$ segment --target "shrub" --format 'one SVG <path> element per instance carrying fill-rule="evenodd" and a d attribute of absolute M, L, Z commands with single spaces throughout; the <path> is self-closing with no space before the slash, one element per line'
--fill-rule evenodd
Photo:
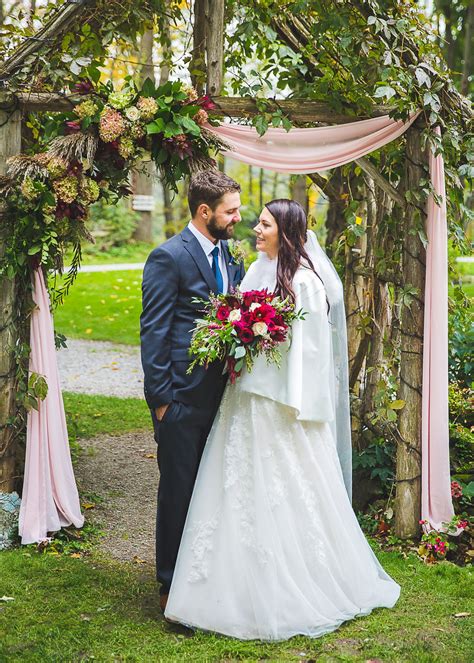
<path fill-rule="evenodd" d="M 89 250 L 93 252 L 106 251 L 112 247 L 117 247 L 125 245 L 129 242 L 138 223 L 140 218 L 139 214 L 128 207 L 127 201 L 121 200 L 114 204 L 109 204 L 101 200 L 90 207 L 90 215 L 87 226 L 97 243 Z"/>

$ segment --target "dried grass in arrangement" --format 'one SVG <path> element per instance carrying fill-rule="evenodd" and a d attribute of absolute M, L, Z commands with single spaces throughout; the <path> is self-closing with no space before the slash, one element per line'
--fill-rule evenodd
<path fill-rule="evenodd" d="M 225 141 L 204 127 L 201 127 L 201 135 L 208 147 L 208 148 L 217 152 L 226 151 L 232 151 L 233 148 Z M 202 170 L 216 169 L 217 167 L 216 161 L 210 157 L 203 155 L 194 155 L 188 159 L 188 163 L 191 174 L 194 174 Z M 167 169 L 165 165 L 163 169 Z"/>
<path fill-rule="evenodd" d="M 35 156 L 31 156 L 20 154 L 9 158 L 7 161 L 7 174 L 12 180 L 22 181 L 26 178 L 39 179 L 46 179 L 48 176 L 48 172 L 44 164 L 39 161 Z"/>
<path fill-rule="evenodd" d="M 97 137 L 88 133 L 77 133 L 64 136 L 60 136 L 52 140 L 48 148 L 48 154 L 52 156 L 62 158 L 69 162 L 74 160 L 81 161 L 85 160 L 88 164 L 92 165 L 96 153 L 99 141 Z"/>

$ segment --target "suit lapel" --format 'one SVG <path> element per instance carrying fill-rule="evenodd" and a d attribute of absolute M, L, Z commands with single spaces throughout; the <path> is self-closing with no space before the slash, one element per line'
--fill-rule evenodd
<path fill-rule="evenodd" d="M 197 239 L 187 227 L 180 233 L 185 247 L 195 262 L 209 288 L 212 292 L 217 293 L 218 286 L 207 257 Z"/>

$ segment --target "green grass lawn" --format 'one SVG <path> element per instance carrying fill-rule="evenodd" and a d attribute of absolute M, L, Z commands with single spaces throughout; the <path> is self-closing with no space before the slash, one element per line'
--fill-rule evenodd
<path fill-rule="evenodd" d="M 150 567 L 115 562 L 94 553 L 89 557 L 75 558 L 64 555 L 39 554 L 30 547 L 5 552 L 0 555 L 0 594 L 15 599 L 0 604 L 0 661 L 5 662 L 134 661 L 293 661 L 366 661 L 370 659 L 399 662 L 427 663 L 450 661 L 465 663 L 474 659 L 469 617 L 455 617 L 456 613 L 473 611 L 469 571 L 444 562 L 433 567 L 425 566 L 412 555 L 405 559 L 398 553 L 376 552 L 383 566 L 402 586 L 401 598 L 393 609 L 377 609 L 369 616 L 349 621 L 337 631 L 318 639 L 298 637 L 282 643 L 245 642 L 205 633 L 192 633 L 166 624 L 159 613 L 156 586 Z"/>
<path fill-rule="evenodd" d="M 144 400 L 133 398 L 121 398 L 96 395 L 91 395 L 63 392 L 69 438 L 73 440 L 80 438 L 90 438 L 96 435 L 103 434 L 114 435 L 143 430 L 152 430 L 152 425 L 149 408 Z"/>
<path fill-rule="evenodd" d="M 86 265 L 116 263 L 134 263 L 145 262 L 149 254 L 156 245 L 143 242 L 132 242 L 122 246 L 109 248 L 106 252 L 97 250 L 94 245 L 85 243 L 83 247 L 82 264 Z M 72 257 L 72 253 L 67 253 L 65 257 L 65 265 L 69 265 Z"/>
<path fill-rule="evenodd" d="M 64 304 L 57 307 L 54 313 L 55 330 L 69 338 L 78 338 L 107 341 L 135 345 L 139 344 L 139 318 L 141 311 L 141 285 L 142 273 L 139 269 L 135 271 L 122 271 L 91 273 L 80 273 L 65 299 Z"/>
<path fill-rule="evenodd" d="M 80 273 L 63 304 L 56 309 L 54 314 L 56 331 L 64 334 L 70 338 L 79 338 L 108 341 L 135 345 L 139 344 L 139 318 L 141 311 L 141 287 L 142 271 L 134 271 L 87 273 Z M 474 298 L 474 282 L 467 282 L 462 284 L 467 297 Z M 466 272 L 470 274 L 474 267 L 472 263 L 467 265 Z M 449 293 L 452 294 L 452 286 Z"/>

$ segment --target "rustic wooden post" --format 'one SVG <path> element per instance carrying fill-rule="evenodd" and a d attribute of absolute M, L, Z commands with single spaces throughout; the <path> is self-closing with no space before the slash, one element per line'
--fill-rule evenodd
<path fill-rule="evenodd" d="M 8 425 L 8 419 L 15 414 L 15 364 L 13 349 L 17 340 L 17 330 L 15 326 L 14 317 L 16 293 L 16 285 L 14 280 L 0 277 L 0 426 L 0 492 L 12 492 L 14 488 L 16 457 L 16 450 L 13 443 L 13 430 Z M 4 175 L 6 170 L 6 160 L 11 156 L 18 154 L 21 150 L 21 115 L 20 111 L 9 112 L 0 110 L 0 175 Z M 0 202 L 0 258 L 3 254 L 4 250 L 3 224 L 1 223 L 2 207 Z"/>
<path fill-rule="evenodd" d="M 415 293 L 409 305 L 403 305 L 401 313 L 401 339 L 400 384 L 398 398 L 405 401 L 405 407 L 400 411 L 399 424 L 400 439 L 397 446 L 396 469 L 395 533 L 399 538 L 413 538 L 418 536 L 421 501 L 421 450 L 422 382 L 423 368 L 422 364 L 424 291 L 425 273 L 425 250 L 418 233 L 421 210 L 414 205 L 406 205 L 403 239 L 402 268 L 404 288 L 413 288 Z M 406 190 L 421 191 L 420 181 L 424 175 L 423 165 L 424 155 L 421 145 L 420 130 L 413 125 L 406 133 L 406 169 L 405 180 Z"/>
<path fill-rule="evenodd" d="M 204 88 L 203 84 L 205 75 L 206 63 L 205 65 L 206 41 L 206 24 L 207 20 L 206 15 L 208 0 L 195 0 L 194 5 L 193 48 L 189 68 L 192 83 L 199 95 L 203 94 Z"/>
<path fill-rule="evenodd" d="M 153 183 L 154 165 L 152 161 L 141 162 L 141 170 L 133 172 L 133 208 L 138 212 L 140 216 L 138 224 L 133 234 L 133 238 L 138 241 L 151 243 L 153 240 Z M 154 35 L 153 28 L 147 28 L 143 34 L 140 47 L 140 56 L 141 68 L 139 82 L 141 86 L 148 77 L 154 82 L 153 51 Z"/>
<path fill-rule="evenodd" d="M 222 88 L 223 78 L 223 59 L 224 37 L 224 14 L 225 4 L 224 0 L 207 0 L 206 7 L 206 43 L 207 65 L 207 93 L 212 96 L 220 94 Z"/>

